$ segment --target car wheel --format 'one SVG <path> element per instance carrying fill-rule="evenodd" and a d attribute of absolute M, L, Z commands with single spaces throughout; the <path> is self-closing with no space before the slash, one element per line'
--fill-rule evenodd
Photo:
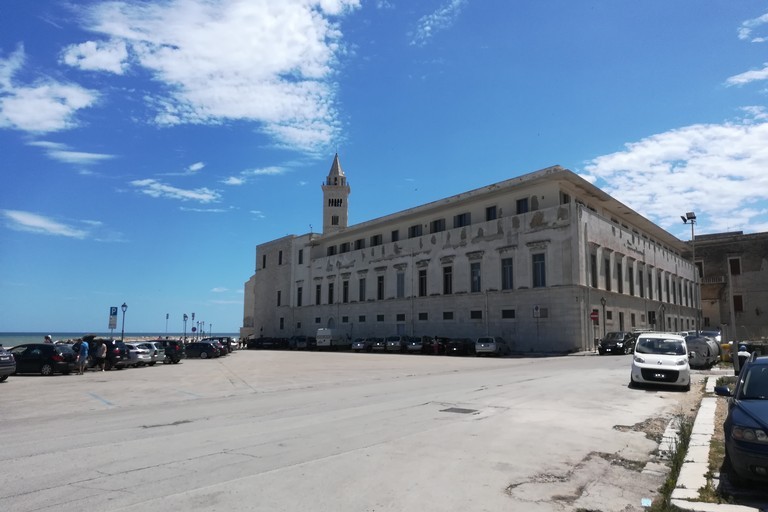
<path fill-rule="evenodd" d="M 52 365 L 47 363 L 42 365 L 40 371 L 41 375 L 46 376 L 50 376 L 54 374 L 54 369 Z"/>
<path fill-rule="evenodd" d="M 153 361 L 153 362 L 148 363 L 149 366 L 154 366 L 156 362 Z"/>
<path fill-rule="evenodd" d="M 203 352 L 200 353 L 200 358 L 203 359 L 207 359 L 209 356 L 208 352 L 203 351 Z"/>
<path fill-rule="evenodd" d="M 4 376 L 0 376 L 0 382 L 3 382 L 7 380 L 8 379 L 8 375 L 2 375 Z"/>

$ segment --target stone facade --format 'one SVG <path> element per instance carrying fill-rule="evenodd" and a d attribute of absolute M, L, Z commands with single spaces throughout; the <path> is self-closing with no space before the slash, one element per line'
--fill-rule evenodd
<path fill-rule="evenodd" d="M 401 335 L 475 338 L 487 334 L 505 337 L 517 352 L 567 352 L 594 349 L 594 340 L 607 331 L 637 328 L 693 329 L 698 295 L 693 284 L 693 264 L 682 256 L 687 245 L 566 168 L 555 166 L 366 222 L 298 236 L 289 236 L 257 246 L 256 273 L 245 285 L 246 297 L 242 334 L 281 337 L 315 334 L 319 327 L 337 328 L 350 337 Z M 324 199 L 335 168 L 340 169 L 337 156 L 323 187 Z M 325 199 L 324 220 L 330 203 Z M 597 310 L 597 323 L 589 318 Z"/>

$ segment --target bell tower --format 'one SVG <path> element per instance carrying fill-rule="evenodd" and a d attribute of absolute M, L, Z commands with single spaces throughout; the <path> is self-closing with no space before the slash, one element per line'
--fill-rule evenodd
<path fill-rule="evenodd" d="M 350 193 L 350 188 L 346 181 L 346 177 L 340 165 L 338 154 L 336 154 L 326 180 L 322 186 L 323 194 L 323 234 L 333 233 L 346 228 L 348 224 L 348 197 Z"/>

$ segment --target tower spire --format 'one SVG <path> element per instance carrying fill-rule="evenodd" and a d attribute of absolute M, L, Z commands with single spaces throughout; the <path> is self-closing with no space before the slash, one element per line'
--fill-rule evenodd
<path fill-rule="evenodd" d="M 351 191 L 340 163 L 338 153 L 336 153 L 330 170 L 322 187 L 324 204 L 323 205 L 323 233 L 335 232 L 347 227 L 348 219 L 348 197 Z"/>

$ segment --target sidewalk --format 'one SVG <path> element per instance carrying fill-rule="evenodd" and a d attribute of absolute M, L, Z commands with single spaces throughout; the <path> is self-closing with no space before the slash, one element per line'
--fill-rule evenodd
<path fill-rule="evenodd" d="M 715 430 L 714 421 L 718 397 L 705 396 L 702 401 L 695 420 L 687 453 L 671 497 L 671 503 L 681 509 L 697 512 L 763 512 L 768 511 L 768 501 L 762 509 L 740 505 L 707 503 L 695 501 L 699 496 L 699 490 L 707 485 L 707 474 L 709 470 L 709 454 L 710 442 Z M 677 438 L 674 428 L 667 428 L 673 432 L 665 432 L 662 446 L 667 445 L 673 448 Z M 712 376 L 706 377 L 706 386 L 705 390 L 707 394 L 714 393 L 716 378 Z"/>

